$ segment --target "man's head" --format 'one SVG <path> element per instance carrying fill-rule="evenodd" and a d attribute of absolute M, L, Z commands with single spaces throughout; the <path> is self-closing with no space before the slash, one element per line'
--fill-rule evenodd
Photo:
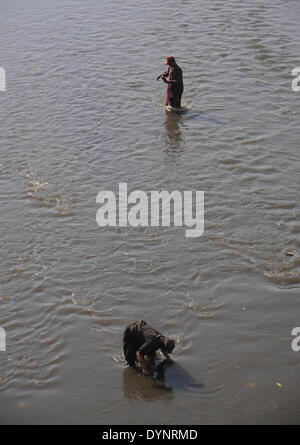
<path fill-rule="evenodd" d="M 163 343 L 163 347 L 164 351 L 170 354 L 173 350 L 175 346 L 175 344 L 174 340 L 170 339 L 166 339 L 168 338 L 164 339 Z"/>
<path fill-rule="evenodd" d="M 175 63 L 175 58 L 172 56 L 168 56 L 165 62 L 165 64 L 170 65 L 168 66 L 172 66 L 175 65 L 176 61 Z"/>

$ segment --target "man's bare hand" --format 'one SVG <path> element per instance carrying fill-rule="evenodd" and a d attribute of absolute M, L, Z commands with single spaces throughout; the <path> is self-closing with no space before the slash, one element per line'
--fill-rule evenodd
<path fill-rule="evenodd" d="M 165 358 L 168 362 L 172 362 L 173 361 L 170 356 L 169 353 L 165 352 L 167 351 L 162 351 L 162 352 L 165 357 Z"/>

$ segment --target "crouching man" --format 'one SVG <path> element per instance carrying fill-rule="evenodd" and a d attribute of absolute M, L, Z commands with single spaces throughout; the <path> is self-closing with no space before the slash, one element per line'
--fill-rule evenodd
<path fill-rule="evenodd" d="M 144 375 L 151 375 L 151 360 L 155 358 L 156 351 L 160 349 L 167 360 L 171 360 L 169 355 L 173 350 L 175 346 L 174 341 L 165 337 L 149 325 L 143 320 L 139 320 L 128 325 L 124 332 L 123 339 L 123 346 L 125 358 L 128 366 L 135 366 L 136 360 L 141 364 L 142 370 Z"/>

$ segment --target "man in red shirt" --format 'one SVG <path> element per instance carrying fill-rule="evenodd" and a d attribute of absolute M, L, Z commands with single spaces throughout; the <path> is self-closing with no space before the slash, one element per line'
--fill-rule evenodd
<path fill-rule="evenodd" d="M 177 108 L 181 108 L 181 99 L 184 89 L 182 72 L 181 68 L 177 65 L 174 56 L 170 56 L 166 58 L 165 64 L 169 65 L 169 69 L 157 77 L 158 81 L 161 77 L 164 82 L 168 84 L 168 87 L 166 97 L 165 105 L 169 105 L 169 104 L 173 107 Z"/>

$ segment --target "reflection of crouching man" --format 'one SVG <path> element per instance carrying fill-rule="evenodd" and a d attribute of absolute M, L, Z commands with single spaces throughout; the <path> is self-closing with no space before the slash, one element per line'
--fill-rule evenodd
<path fill-rule="evenodd" d="M 137 359 L 141 365 L 144 375 L 151 375 L 150 366 L 151 366 L 148 359 L 153 359 L 157 350 L 160 349 L 167 360 L 170 360 L 169 354 L 173 351 L 175 345 L 174 341 L 165 337 L 149 325 L 144 320 L 140 320 L 130 324 L 124 331 L 123 342 L 124 353 L 126 361 L 129 366 L 134 366 Z"/>

